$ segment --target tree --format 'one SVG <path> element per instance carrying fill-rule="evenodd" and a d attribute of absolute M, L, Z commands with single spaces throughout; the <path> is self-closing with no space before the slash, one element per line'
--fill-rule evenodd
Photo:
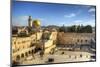
<path fill-rule="evenodd" d="M 75 26 L 77 25 L 72 25 L 74 26 L 65 27 L 63 26 L 59 28 L 59 31 L 62 32 L 67 32 L 65 31 L 69 32 L 82 33 L 92 33 L 92 26 L 90 25 L 85 26 L 81 25 Z"/>
<path fill-rule="evenodd" d="M 64 24 L 63 26 L 59 28 L 59 32 L 65 32 L 65 29 Z"/>
<path fill-rule="evenodd" d="M 92 26 L 88 25 L 86 26 L 85 26 L 83 30 L 84 30 L 85 33 L 92 33 Z"/>

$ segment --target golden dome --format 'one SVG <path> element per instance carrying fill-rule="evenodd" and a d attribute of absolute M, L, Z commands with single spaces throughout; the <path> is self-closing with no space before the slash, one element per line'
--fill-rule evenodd
<path fill-rule="evenodd" d="M 40 26 L 40 21 L 38 20 L 33 20 L 33 26 L 38 27 Z"/>

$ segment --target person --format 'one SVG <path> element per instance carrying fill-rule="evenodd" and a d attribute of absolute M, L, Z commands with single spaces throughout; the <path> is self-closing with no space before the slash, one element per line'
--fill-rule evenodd
<path fill-rule="evenodd" d="M 61 53 L 64 54 L 64 52 Z"/>
<path fill-rule="evenodd" d="M 44 52 L 42 51 L 41 50 L 40 55 L 41 59 L 43 59 Z"/>

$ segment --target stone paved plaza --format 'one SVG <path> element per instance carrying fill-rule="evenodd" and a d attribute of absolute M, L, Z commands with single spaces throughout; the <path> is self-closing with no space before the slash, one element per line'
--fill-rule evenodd
<path fill-rule="evenodd" d="M 62 50 L 58 51 L 60 50 L 56 51 L 54 54 L 50 55 L 52 54 L 46 54 L 42 57 L 44 58 L 40 57 L 40 55 L 36 54 L 34 55 L 34 59 L 31 55 L 30 58 L 30 59 L 25 60 L 21 62 L 22 65 L 33 64 L 41 64 L 54 63 L 68 62 L 75 62 L 86 61 L 90 61 L 94 59 L 91 59 L 91 56 L 94 56 L 96 54 L 92 54 L 87 52 L 75 51 L 63 51 L 65 50 L 60 51 Z M 50 58 L 55 59 L 51 62 L 49 62 L 48 59 Z"/>

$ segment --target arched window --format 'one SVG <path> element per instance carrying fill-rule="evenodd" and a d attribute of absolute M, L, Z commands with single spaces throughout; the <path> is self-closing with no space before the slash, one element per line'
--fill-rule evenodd
<path fill-rule="evenodd" d="M 87 42 L 87 40 L 84 41 Z"/>
<path fill-rule="evenodd" d="M 81 44 L 83 41 L 84 40 L 81 40 Z"/>
<path fill-rule="evenodd" d="M 34 50 L 32 50 L 32 55 L 34 52 Z"/>
<path fill-rule="evenodd" d="M 29 54 L 31 54 L 31 51 L 29 51 Z"/>
<path fill-rule="evenodd" d="M 82 57 L 82 54 L 80 54 L 80 57 Z"/>
<path fill-rule="evenodd" d="M 79 42 L 79 39 L 77 39 L 77 42 Z"/>
<path fill-rule="evenodd" d="M 16 60 L 20 60 L 20 56 L 18 55 L 17 54 Z"/>
<path fill-rule="evenodd" d="M 24 54 L 21 54 L 21 58 L 24 58 Z"/>
<path fill-rule="evenodd" d="M 25 54 L 26 58 L 28 55 L 27 51 Z"/>

